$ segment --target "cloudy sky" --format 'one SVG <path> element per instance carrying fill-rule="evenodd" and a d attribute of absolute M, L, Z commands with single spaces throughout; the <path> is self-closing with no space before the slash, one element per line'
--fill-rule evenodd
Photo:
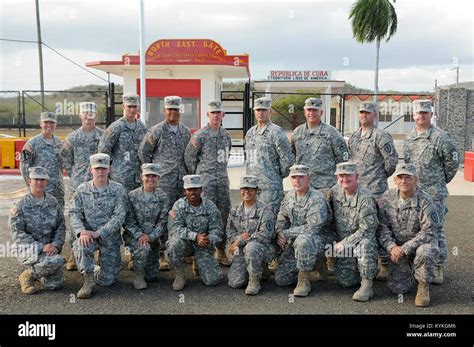
<path fill-rule="evenodd" d="M 344 80 L 360 87 L 373 89 L 375 44 L 358 44 L 353 39 L 348 14 L 353 2 L 348 0 L 330 1 L 313 0 L 300 2 L 290 1 L 159 1 L 145 0 L 146 46 L 160 38 L 208 38 L 217 41 L 231 54 L 249 53 L 252 79 L 265 79 L 270 70 L 331 70 L 333 79 Z M 398 31 L 390 41 L 381 45 L 380 89 L 393 89 L 403 91 L 432 91 L 436 78 L 441 86 L 455 82 L 454 66 L 460 65 L 460 81 L 474 81 L 474 39 L 473 0 L 397 0 L 395 4 L 398 16 Z M 81 65 L 95 60 L 119 60 L 123 53 L 137 54 L 138 48 L 138 0 L 74 1 L 40 0 L 42 38 L 44 42 Z M 0 41 L 0 90 L 16 90 L 39 89 L 38 57 L 36 44 Z M 0 39 L 36 40 L 35 0 L 0 0 Z M 102 80 L 76 67 L 44 46 L 45 89 L 56 90 L 92 83 L 103 84 Z M 106 79 L 106 74 L 96 70 L 91 70 Z M 121 83 L 121 78 L 117 77 L 113 81 Z"/>

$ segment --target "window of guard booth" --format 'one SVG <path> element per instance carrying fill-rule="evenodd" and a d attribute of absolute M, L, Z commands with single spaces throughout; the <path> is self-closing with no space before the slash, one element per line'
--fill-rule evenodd
<path fill-rule="evenodd" d="M 185 125 L 191 129 L 199 129 L 199 111 L 200 107 L 199 102 L 199 98 L 195 98 L 183 98 L 182 100 L 184 111 L 185 112 L 181 112 L 180 121 Z M 147 126 L 149 128 L 157 124 L 165 119 L 164 106 L 164 97 L 147 97 L 147 111 L 148 115 Z"/>

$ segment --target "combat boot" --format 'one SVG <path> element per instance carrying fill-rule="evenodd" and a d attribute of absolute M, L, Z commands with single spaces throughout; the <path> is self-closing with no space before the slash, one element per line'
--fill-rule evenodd
<path fill-rule="evenodd" d="M 178 291 L 179 291 L 183 290 L 186 281 L 185 278 L 184 271 L 183 267 L 178 267 L 180 268 L 175 268 L 175 279 L 172 285 L 173 290 Z"/>
<path fill-rule="evenodd" d="M 95 289 L 95 284 L 94 273 L 92 272 L 84 274 L 84 283 L 83 285 L 77 294 L 78 299 L 79 298 L 84 299 L 90 298 Z"/>
<path fill-rule="evenodd" d="M 219 264 L 223 265 L 224 266 L 230 266 L 231 264 L 231 263 L 227 257 L 224 250 L 217 248 L 216 250 L 215 257 Z"/>
<path fill-rule="evenodd" d="M 34 277 L 31 269 L 30 269 L 23 271 L 19 277 L 19 279 L 21 286 L 21 291 L 25 294 L 30 295 L 35 293 L 39 290 L 35 287 L 35 279 Z"/>
<path fill-rule="evenodd" d="M 200 276 L 200 275 L 199 271 L 197 267 L 196 261 L 193 257 L 192 266 L 192 272 L 196 277 Z"/>
<path fill-rule="evenodd" d="M 134 275 L 133 284 L 134 288 L 138 290 L 145 289 L 147 288 L 147 284 L 144 278 L 144 272 L 142 271 L 137 271 Z"/>
<path fill-rule="evenodd" d="M 259 276 L 250 276 L 248 284 L 246 289 L 245 292 L 246 295 L 257 295 L 259 292 L 261 288 L 260 283 Z"/>
<path fill-rule="evenodd" d="M 417 292 L 415 300 L 415 305 L 419 307 L 425 307 L 429 306 L 430 301 L 429 284 L 425 282 L 420 281 L 418 284 Z"/>
<path fill-rule="evenodd" d="M 379 271 L 376 277 L 376 280 L 383 282 L 386 282 L 388 279 L 388 266 L 387 264 L 383 264 L 381 263 L 379 267 Z"/>
<path fill-rule="evenodd" d="M 316 270 L 317 270 L 319 275 L 318 280 L 321 281 L 326 281 L 328 277 L 329 274 L 326 262 L 323 260 L 321 260 L 316 263 Z"/>
<path fill-rule="evenodd" d="M 161 256 L 159 262 L 159 270 L 162 271 L 168 271 L 170 270 L 170 266 L 167 260 L 164 256 Z"/>
<path fill-rule="evenodd" d="M 435 266 L 434 274 L 434 278 L 432 282 L 431 283 L 436 285 L 440 285 L 443 283 L 444 279 L 443 272 L 443 268 L 440 266 Z"/>
<path fill-rule="evenodd" d="M 334 265 L 335 261 L 334 257 L 327 257 L 326 264 L 328 276 L 334 276 Z"/>
<path fill-rule="evenodd" d="M 294 297 L 295 296 L 304 297 L 308 295 L 311 291 L 311 287 L 309 279 L 309 276 L 310 272 L 303 271 L 299 271 L 298 276 L 298 282 L 296 287 L 293 292 Z"/>
<path fill-rule="evenodd" d="M 362 278 L 361 285 L 359 289 L 354 293 L 352 299 L 356 301 L 366 302 L 367 301 L 374 295 L 372 286 L 373 284 L 373 280 L 371 279 Z"/>
<path fill-rule="evenodd" d="M 66 270 L 71 271 L 75 271 L 77 270 L 77 266 L 74 255 L 71 254 L 66 264 Z"/>

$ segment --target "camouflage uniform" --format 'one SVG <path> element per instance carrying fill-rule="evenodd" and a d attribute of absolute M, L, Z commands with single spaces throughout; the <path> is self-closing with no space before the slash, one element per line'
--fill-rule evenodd
<path fill-rule="evenodd" d="M 76 238 L 73 249 L 79 270 L 82 274 L 92 273 L 94 270 L 94 253 L 98 248 L 100 256 L 100 270 L 96 275 L 97 283 L 103 286 L 110 285 L 117 282 L 119 273 L 121 268 L 121 259 L 120 250 L 121 240 L 120 229 L 125 219 L 126 213 L 126 192 L 124 187 L 119 183 L 109 180 L 109 184 L 104 190 L 100 190 L 94 186 L 93 181 L 86 182 L 80 185 L 74 194 L 72 204 L 69 213 L 72 230 Z M 91 245 L 84 247 L 79 244 L 79 239 L 80 233 L 85 230 L 100 232 L 100 237 L 94 240 Z"/>
<path fill-rule="evenodd" d="M 64 209 L 64 194 L 65 194 L 62 168 L 63 170 L 63 160 L 61 154 L 62 141 L 53 135 L 52 142 L 47 141 L 41 133 L 28 140 L 24 146 L 21 153 L 20 170 L 25 181 L 28 185 L 28 170 L 29 168 L 38 166 L 46 168 L 49 174 L 50 178 L 44 191 L 54 196 L 61 207 Z"/>
<path fill-rule="evenodd" d="M 447 258 L 447 242 L 445 236 L 444 226 L 445 216 L 448 211 L 445 202 L 448 192 L 446 185 L 453 179 L 459 166 L 459 154 L 449 134 L 438 128 L 431 126 L 427 131 L 418 134 L 415 130 L 406 137 L 404 144 L 404 159 L 406 163 L 413 163 L 416 167 L 419 178 L 420 188 L 430 195 L 433 199 L 440 221 L 437 233 L 439 252 L 439 258 L 436 265 L 444 268 Z"/>
<path fill-rule="evenodd" d="M 111 171 L 110 175 L 111 179 L 123 185 L 126 190 L 130 191 L 140 186 L 140 161 L 138 155 L 139 146 L 147 131 L 145 125 L 139 120 L 134 120 L 134 129 L 130 124 L 124 115 L 123 117 L 112 123 L 105 131 L 100 140 L 98 147 L 98 153 L 105 153 L 111 156 Z"/>
<path fill-rule="evenodd" d="M 228 160 L 232 146 L 230 134 L 226 129 L 220 127 L 217 133 L 208 125 L 195 133 L 188 144 L 185 151 L 185 163 L 189 174 L 196 174 L 201 176 L 203 183 L 203 196 L 214 202 L 221 213 L 222 217 L 223 225 L 226 225 L 230 209 L 230 200 L 229 181 L 227 169 Z"/>
<path fill-rule="evenodd" d="M 167 249 L 165 254 L 173 268 L 181 268 L 184 262 L 184 258 L 194 254 L 197 269 L 204 284 L 211 286 L 219 283 L 223 278 L 223 274 L 222 270 L 214 257 L 215 247 L 217 243 L 221 242 L 223 233 L 222 221 L 220 212 L 212 201 L 203 197 L 201 205 L 196 208 L 192 207 L 186 198 L 182 198 L 175 202 L 169 214 L 169 238 L 166 245 Z M 198 233 L 208 233 L 211 244 L 209 248 L 199 247 L 196 241 L 196 237 Z"/>
<path fill-rule="evenodd" d="M 431 197 L 423 191 L 415 190 L 410 200 L 404 201 L 399 195 L 398 188 L 387 190 L 380 200 L 380 225 L 378 237 L 380 243 L 389 253 L 394 246 L 400 245 L 405 254 L 397 263 L 389 262 L 389 271 L 388 286 L 394 294 L 403 294 L 409 291 L 413 284 L 413 275 L 418 282 L 430 283 L 434 276 L 434 268 L 438 253 L 436 230 L 438 228 L 439 218 Z"/>
<path fill-rule="evenodd" d="M 310 167 L 310 174 L 312 178 L 312 186 L 316 189 L 330 189 L 336 182 L 334 174 L 336 168 L 336 164 L 349 160 L 349 153 L 344 139 L 337 129 L 332 126 L 321 122 L 316 128 L 309 128 L 306 123 L 299 126 L 295 129 L 290 139 L 291 146 L 296 158 L 294 163 Z"/>
<path fill-rule="evenodd" d="M 239 239 L 239 246 L 236 254 L 229 254 L 229 258 L 233 259 L 228 275 L 228 283 L 230 287 L 237 288 L 242 287 L 247 281 L 249 276 L 261 276 L 263 271 L 262 264 L 270 262 L 274 257 L 274 249 L 271 242 L 274 237 L 274 215 L 270 207 L 267 207 L 260 202 L 258 200 L 247 215 L 245 212 L 244 204 L 240 203 L 231 210 L 226 229 L 228 247 Z M 245 241 L 241 239 L 241 233 L 247 232 L 251 235 L 249 240 Z"/>
<path fill-rule="evenodd" d="M 398 161 L 398 154 L 396 151 L 393 140 L 390 134 L 382 129 L 373 128 L 365 134 L 361 129 L 354 132 L 351 136 L 348 143 L 351 161 L 357 164 L 360 185 L 369 189 L 377 200 L 388 188 L 387 178 L 391 176 L 394 172 Z"/>
<path fill-rule="evenodd" d="M 167 216 L 169 209 L 169 203 L 166 194 L 161 190 L 157 188 L 149 198 L 142 188 L 137 188 L 128 194 L 128 206 L 123 235 L 124 243 L 128 250 L 132 255 L 134 270 L 138 272 L 144 271 L 146 280 L 150 281 L 157 277 L 157 269 L 159 265 L 159 254 L 161 245 L 160 238 L 166 229 L 166 224 L 168 220 Z M 145 234 L 149 235 L 151 247 L 150 249 L 138 246 L 138 239 Z"/>
<path fill-rule="evenodd" d="M 264 127 L 260 128 L 256 125 L 249 129 L 245 137 L 246 165 L 246 174 L 259 177 L 258 187 L 260 188 L 258 198 L 264 204 L 272 207 L 275 214 L 277 214 L 284 196 L 282 180 L 289 174 L 289 168 L 294 164 L 294 156 L 285 134 L 280 127 L 269 121 Z"/>
<path fill-rule="evenodd" d="M 276 224 L 276 234 L 283 233 L 287 239 L 288 243 L 279 260 L 279 264 L 275 273 L 275 280 L 278 285 L 283 286 L 287 286 L 296 282 L 298 275 L 298 271 L 303 271 L 308 272 L 312 271 L 316 261 L 324 258 L 325 245 L 331 243 L 332 239 L 330 228 L 330 223 L 332 220 L 332 214 L 328 203 L 322 192 L 316 190 L 310 186 L 305 196 L 298 200 L 294 190 L 287 193 L 281 205 Z"/>
<path fill-rule="evenodd" d="M 68 175 L 71 179 L 73 191 L 75 191 L 79 185 L 92 179 L 92 175 L 90 171 L 89 157 L 97 152 L 99 141 L 104 132 L 104 130 L 97 128 L 88 133 L 81 127 L 68 135 L 63 144 L 61 153 L 63 158 L 64 169 L 67 171 Z"/>
<path fill-rule="evenodd" d="M 47 244 L 52 243 L 61 253 L 65 238 L 65 225 L 63 211 L 54 196 L 45 193 L 44 200 L 35 199 L 30 192 L 18 201 L 10 211 L 9 224 L 14 245 L 19 262 L 27 266 L 32 269 L 33 278 L 41 280 L 45 288 L 53 290 L 61 288 L 64 283 L 64 277 L 62 267 L 64 263 L 64 257 L 58 253 L 50 257 L 43 252 L 43 247 Z"/>
<path fill-rule="evenodd" d="M 183 196 L 183 183 L 182 178 L 187 174 L 184 158 L 185 149 L 191 137 L 190 130 L 183 124 L 179 123 L 178 128 L 176 133 L 172 131 L 170 126 L 165 120 L 150 129 L 140 145 L 139 154 L 140 158 L 143 163 L 156 163 L 160 165 L 160 176 L 159 187 L 168 195 L 170 206 L 178 199 Z"/>
<path fill-rule="evenodd" d="M 352 197 L 347 198 L 343 188 L 338 185 L 334 185 L 330 191 L 330 203 L 333 208 L 336 228 L 336 233 L 335 242 L 341 242 L 344 246 L 344 252 L 351 252 L 354 257 L 335 254 L 335 266 L 334 270 L 337 282 L 344 287 L 352 287 L 358 285 L 362 278 L 373 279 L 377 272 L 377 268 L 378 244 L 376 238 L 376 233 L 379 222 L 377 216 L 377 208 L 372 194 L 365 188 L 359 185 L 355 193 Z"/>

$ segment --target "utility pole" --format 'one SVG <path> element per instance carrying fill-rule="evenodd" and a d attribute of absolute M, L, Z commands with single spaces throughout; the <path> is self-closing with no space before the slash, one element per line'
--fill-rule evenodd
<path fill-rule="evenodd" d="M 40 81 L 41 103 L 41 110 L 45 112 L 44 88 L 43 67 L 42 45 L 41 32 L 40 20 L 39 5 L 39 0 L 35 0 L 36 9 L 36 13 L 37 35 L 38 49 L 39 59 Z"/>
<path fill-rule="evenodd" d="M 140 113 L 141 115 L 140 120 L 146 125 L 148 120 L 146 100 L 146 69 L 145 46 L 145 30 L 144 7 L 144 0 L 140 0 L 139 3 L 140 7 L 139 18 L 139 36 L 140 58 Z"/>

